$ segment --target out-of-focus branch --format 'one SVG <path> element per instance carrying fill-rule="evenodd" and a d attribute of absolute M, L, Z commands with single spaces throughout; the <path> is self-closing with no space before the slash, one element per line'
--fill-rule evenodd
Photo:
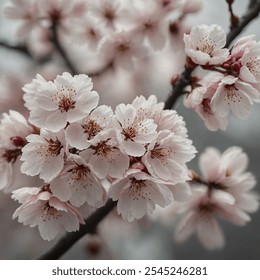
<path fill-rule="evenodd" d="M 32 58 L 32 56 L 29 51 L 26 45 L 12 45 L 5 41 L 0 41 L 0 47 L 4 48 L 9 50 L 16 51 L 27 56 L 27 57 Z"/>
<path fill-rule="evenodd" d="M 188 68 L 186 67 L 182 73 L 181 73 L 178 81 L 174 84 L 170 93 L 165 103 L 165 109 L 172 109 L 177 100 L 181 95 L 185 94 L 184 90 L 186 86 L 190 84 L 190 78 L 192 73 L 195 68 Z M 234 39 L 238 36 L 249 23 L 257 17 L 260 11 L 260 0 L 256 0 L 258 1 L 250 1 L 255 5 L 251 5 L 251 8 L 249 8 L 245 15 L 241 18 L 237 26 L 232 29 L 227 35 L 226 46 L 224 47 L 229 47 L 229 46 Z"/>
<path fill-rule="evenodd" d="M 63 59 L 65 63 L 72 75 L 74 75 L 78 74 L 78 71 L 76 69 L 76 68 L 68 56 L 60 40 L 58 32 L 58 25 L 54 20 L 53 23 L 51 27 L 52 35 L 52 41 L 56 49 L 60 55 Z"/>
<path fill-rule="evenodd" d="M 112 201 L 110 198 L 105 205 L 97 210 L 85 220 L 85 224 L 80 226 L 80 227 L 79 231 L 66 234 L 63 238 L 60 239 L 56 245 L 47 252 L 38 258 L 38 259 L 43 260 L 51 260 L 58 259 L 68 250 L 82 237 L 87 234 L 95 233 L 98 225 L 102 220 L 104 218 L 113 210 L 117 203 L 118 202 Z"/>

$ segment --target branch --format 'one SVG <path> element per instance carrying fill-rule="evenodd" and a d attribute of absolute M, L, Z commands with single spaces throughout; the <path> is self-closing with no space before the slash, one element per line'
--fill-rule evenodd
<path fill-rule="evenodd" d="M 78 74 L 78 73 L 75 67 L 69 58 L 61 43 L 59 38 L 57 26 L 58 27 L 57 23 L 54 20 L 53 23 L 51 27 L 52 35 L 52 41 L 57 50 L 63 59 L 66 65 L 70 71 L 72 75 L 74 75 Z"/>
<path fill-rule="evenodd" d="M 260 2 L 259 0 L 257 1 L 252 1 L 253 4 L 254 2 L 254 6 L 251 6 L 247 12 L 241 19 L 238 25 L 228 33 L 225 47 L 229 47 L 229 46 L 234 39 L 238 36 L 249 23 L 259 15 L 260 9 Z"/>
<path fill-rule="evenodd" d="M 85 224 L 80 226 L 80 227 L 79 231 L 70 233 L 67 233 L 64 237 L 60 239 L 56 245 L 47 252 L 38 258 L 40 260 L 51 260 L 58 259 L 68 250 L 82 237 L 86 234 L 91 234 L 95 233 L 98 225 L 102 220 L 104 218 L 113 210 L 117 203 L 117 202 L 113 201 L 109 199 L 106 204 L 106 205 L 98 209 L 85 220 Z"/>
<path fill-rule="evenodd" d="M 177 100 L 181 95 L 185 94 L 184 89 L 186 86 L 190 84 L 190 78 L 193 71 L 196 67 L 192 68 L 188 68 L 186 67 L 180 76 L 179 80 L 174 84 L 170 93 L 165 103 L 165 109 L 172 109 Z M 250 1 L 255 5 L 251 5 L 251 7 L 247 12 L 241 19 L 238 25 L 235 27 L 227 34 L 226 45 L 226 49 L 231 43 L 243 30 L 251 21 L 257 17 L 260 11 L 260 0 L 255 0 L 257 1 Z"/>
<path fill-rule="evenodd" d="M 0 47 L 2 47 L 9 50 L 16 51 L 27 56 L 28 57 L 32 59 L 33 58 L 28 49 L 26 45 L 12 45 L 4 41 L 0 41 Z"/>

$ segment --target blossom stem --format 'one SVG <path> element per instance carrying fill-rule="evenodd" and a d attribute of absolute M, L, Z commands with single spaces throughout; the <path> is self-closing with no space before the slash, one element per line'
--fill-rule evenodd
<path fill-rule="evenodd" d="M 27 56 L 27 57 L 32 58 L 32 56 L 29 51 L 26 45 L 12 45 L 4 41 L 0 41 L 0 47 L 2 47 L 6 49 L 16 51 Z"/>
<path fill-rule="evenodd" d="M 117 202 L 110 199 L 109 199 L 106 204 L 102 207 L 98 209 L 85 220 L 85 224 L 80 226 L 80 227 L 79 231 L 70 233 L 67 233 L 64 237 L 60 239 L 56 245 L 44 254 L 37 259 L 44 260 L 51 260 L 58 259 L 68 250 L 81 238 L 86 234 L 91 234 L 95 233 L 98 225 L 114 208 L 116 206 Z"/>

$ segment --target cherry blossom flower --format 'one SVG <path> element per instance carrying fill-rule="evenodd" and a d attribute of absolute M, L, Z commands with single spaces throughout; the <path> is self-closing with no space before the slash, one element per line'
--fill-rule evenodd
<path fill-rule="evenodd" d="M 30 114 L 29 121 L 33 124 L 39 127 L 55 132 L 57 132 L 66 126 L 68 122 L 73 122 L 80 121 L 81 119 L 98 105 L 99 97 L 98 93 L 92 90 L 93 84 L 90 78 L 84 74 L 76 75 L 72 78 L 71 74 L 65 72 L 61 75 L 57 76 L 54 82 L 50 82 L 43 83 L 41 78 L 38 76 L 31 84 L 24 87 L 25 91 L 25 100 L 29 98 L 31 90 L 36 88 L 36 93 L 34 93 L 34 104 Z M 26 96 L 29 92 L 29 96 Z"/>
<path fill-rule="evenodd" d="M 18 37 L 23 37 L 27 36 L 30 31 L 38 24 L 39 15 L 39 11 L 38 7 L 37 2 L 36 0 L 11 0 L 11 1 L 10 5 L 5 6 L 4 9 L 4 14 L 7 18 L 15 20 L 20 20 L 21 22 L 17 32 Z"/>
<path fill-rule="evenodd" d="M 72 41 L 80 46 L 83 45 L 87 45 L 89 51 L 95 52 L 98 50 L 98 46 L 101 40 L 105 35 L 104 31 L 103 31 L 97 23 L 97 21 L 93 18 L 85 18 L 87 19 L 82 19 L 82 20 L 75 23 L 75 32 L 71 33 L 70 37 Z"/>
<path fill-rule="evenodd" d="M 98 0 L 96 1 L 91 1 L 90 6 L 90 10 L 93 16 L 97 19 L 99 23 L 103 24 L 107 27 L 115 30 L 117 21 L 121 18 L 121 12 L 120 14 L 121 8 L 121 2 L 117 0 Z"/>
<path fill-rule="evenodd" d="M 231 50 L 231 56 L 233 60 L 235 58 L 236 60 L 241 58 L 246 50 L 251 47 L 255 45 L 256 44 L 255 35 L 251 35 L 243 37 L 236 41 L 236 42 L 233 46 Z"/>
<path fill-rule="evenodd" d="M 146 173 L 139 170 L 132 169 L 127 172 L 123 177 L 117 180 L 112 183 L 110 188 L 108 194 L 113 200 L 118 200 L 117 207 L 118 213 L 122 215 L 123 219 L 124 219 L 130 222 L 136 219 L 141 219 L 146 213 L 154 211 L 156 205 L 163 207 L 170 204 L 173 200 L 173 196 L 171 191 L 167 187 L 160 183 L 161 181 L 154 178 Z"/>
<path fill-rule="evenodd" d="M 82 122 L 78 123 L 74 123 L 69 125 L 66 130 L 66 138 L 71 146 L 81 150 L 88 148 L 91 144 L 90 140 L 94 138 L 102 131 L 106 129 L 111 128 L 113 119 L 113 112 L 111 108 L 105 105 L 102 105 L 93 110 L 86 118 L 84 118 Z"/>
<path fill-rule="evenodd" d="M 195 155 L 196 150 L 192 145 L 191 141 L 177 136 L 173 133 L 168 130 L 158 132 L 157 138 L 148 146 L 146 154 L 142 158 L 145 165 L 151 175 L 171 183 L 172 184 L 182 183 L 189 179 L 188 172 L 187 168 L 185 164 L 192 159 Z"/>
<path fill-rule="evenodd" d="M 49 21 L 49 25 L 53 25 L 53 22 L 63 29 L 63 31 L 69 31 L 70 29 L 70 24 L 72 19 L 76 19 L 82 17 L 87 10 L 87 8 L 86 1 L 82 0 L 76 0 L 72 1 L 68 0 L 58 0 L 54 1 L 50 0 L 39 0 L 38 3 L 39 9 L 41 13 L 41 17 L 42 21 L 45 20 Z"/>
<path fill-rule="evenodd" d="M 147 53 L 145 48 L 142 44 L 139 37 L 134 35 L 136 34 L 131 31 L 121 31 L 116 33 L 115 33 L 110 36 L 106 36 L 100 43 L 99 52 L 107 61 L 113 61 L 117 67 L 121 67 L 127 70 L 131 70 L 133 68 L 134 58 L 139 59 L 144 58 Z"/>
<path fill-rule="evenodd" d="M 71 155 L 65 167 L 57 177 L 50 182 L 50 189 L 53 194 L 62 201 L 69 201 L 73 206 L 80 207 L 86 202 L 91 206 L 95 207 L 99 207 L 104 205 L 107 196 L 104 188 L 92 171 L 93 167 L 85 162 L 82 158 L 76 155 Z"/>
<path fill-rule="evenodd" d="M 225 130 L 228 124 L 228 120 L 227 116 L 219 116 L 218 114 L 214 113 L 212 107 L 211 100 L 215 93 L 218 87 L 220 82 L 224 77 L 222 74 L 213 72 L 213 73 L 210 72 L 202 78 L 202 79 L 198 81 L 198 85 L 185 97 L 184 101 L 184 105 L 189 108 L 193 109 L 201 118 L 204 122 L 206 127 L 210 130 L 215 131 L 219 129 Z"/>
<path fill-rule="evenodd" d="M 63 202 L 51 194 L 47 187 L 43 187 L 41 188 L 22 188 L 18 190 L 13 192 L 12 198 L 18 201 L 23 204 L 15 211 L 13 215 L 13 219 L 18 217 L 18 221 L 23 224 L 32 227 L 38 226 L 39 231 L 42 238 L 49 241 L 53 239 L 66 231 L 70 232 L 79 230 L 79 223 L 84 224 L 84 221 L 80 214 L 73 206 L 66 202 Z"/>
<path fill-rule="evenodd" d="M 37 183 L 29 177 L 23 174 L 21 174 L 20 169 L 21 163 L 20 159 L 22 154 L 21 150 L 26 143 L 26 136 L 33 132 L 33 128 L 29 125 L 24 117 L 19 113 L 15 111 L 10 110 L 8 115 L 6 112 L 2 116 L 0 127 L 0 172 L 1 176 L 0 189 L 2 189 L 6 192 L 10 192 L 18 187 L 31 185 L 31 183 Z"/>
<path fill-rule="evenodd" d="M 163 113 L 164 104 L 163 102 L 159 102 L 158 104 L 157 97 L 154 95 L 150 95 L 147 99 L 142 95 L 140 95 L 135 98 L 131 104 L 133 105 L 133 106 L 137 111 L 137 118 L 140 120 L 144 120 L 142 119 L 148 118 L 152 119 L 156 122 L 158 121 L 161 116 L 162 112 Z"/>
<path fill-rule="evenodd" d="M 136 36 L 140 36 L 141 40 L 147 39 L 148 43 L 151 45 L 154 50 L 161 50 L 165 46 L 166 42 L 166 25 L 164 19 L 164 13 L 159 11 L 157 5 L 152 5 L 152 2 L 149 8 L 143 9 L 136 9 L 135 13 L 130 13 L 130 17 L 134 24 L 133 31 Z"/>
<path fill-rule="evenodd" d="M 241 67 L 239 75 L 239 78 L 246 82 L 253 83 L 259 83 L 260 81 L 260 42 L 259 42 L 247 49 L 245 51 L 241 59 Z"/>
<path fill-rule="evenodd" d="M 192 199 L 185 206 L 185 214 L 179 222 L 176 227 L 175 236 L 176 241 L 181 242 L 186 240 L 194 233 L 196 233 L 199 240 L 207 249 L 215 249 L 223 247 L 225 243 L 224 235 L 216 219 L 216 215 L 226 215 L 229 211 L 229 207 L 235 202 L 232 196 L 220 190 L 216 191 L 209 197 L 207 193 L 208 190 L 207 187 L 198 186 L 196 187 L 192 186 L 192 193 L 193 191 Z"/>
<path fill-rule="evenodd" d="M 214 95 L 211 100 L 211 107 L 213 112 L 220 117 L 224 118 L 228 115 L 230 111 L 237 117 L 240 119 L 247 119 L 249 116 L 251 107 L 254 102 L 259 102 L 259 94 L 257 90 L 249 84 L 244 82 L 233 76 L 228 75 L 220 82 L 218 87 Z"/>
<path fill-rule="evenodd" d="M 187 137 L 187 131 L 186 124 L 184 121 L 182 116 L 178 115 L 178 113 L 174 110 L 163 110 L 160 115 L 160 116 L 156 121 L 157 127 L 157 131 L 168 130 L 169 130 L 175 134 L 185 138 Z"/>
<path fill-rule="evenodd" d="M 256 183 L 254 176 L 249 172 L 245 172 L 248 162 L 248 156 L 238 147 L 230 147 L 221 154 L 217 149 L 210 147 L 200 156 L 199 165 L 202 172 L 202 178 L 198 178 L 198 175 L 195 175 L 191 188 L 193 194 L 192 199 L 183 205 L 180 210 L 184 214 L 176 228 L 176 239 L 181 242 L 187 239 L 192 233 L 196 232 L 200 241 L 206 248 L 213 249 L 223 247 L 224 243 L 224 235 L 217 222 L 216 218 L 220 217 L 228 221 L 238 225 L 244 225 L 252 219 L 248 214 L 256 211 L 259 207 L 259 197 L 252 191 Z"/>
<path fill-rule="evenodd" d="M 39 175 L 39 177 L 47 182 L 49 182 L 60 173 L 64 165 L 64 156 L 66 148 L 65 138 L 63 130 L 57 133 L 48 132 L 50 131 L 41 130 L 40 135 L 32 134 L 26 137 L 28 143 L 23 147 L 22 152 L 21 160 L 24 161 L 21 167 L 21 172 L 31 176 Z"/>
<path fill-rule="evenodd" d="M 80 154 L 89 164 L 93 166 L 93 171 L 98 178 L 102 179 L 108 176 L 114 178 L 121 178 L 129 166 L 129 157 L 120 150 L 117 138 L 117 131 L 114 129 L 110 129 L 99 133 L 96 137 L 91 140 L 91 147 L 88 149 L 80 153 Z"/>
<path fill-rule="evenodd" d="M 24 93 L 23 97 L 25 104 L 23 105 L 29 109 L 29 110 L 33 110 L 35 107 L 35 96 L 37 95 L 37 91 L 38 93 L 40 87 L 47 82 L 40 74 L 37 74 L 35 78 L 33 79 L 31 83 L 28 83 L 23 86 L 23 88 L 22 88 L 25 94 Z"/>
<path fill-rule="evenodd" d="M 142 156 L 145 152 L 145 144 L 149 143 L 154 140 L 157 134 L 156 131 L 156 125 L 152 119 L 147 118 L 139 120 L 137 111 L 133 105 L 129 104 L 125 105 L 126 104 L 120 104 L 115 108 L 116 124 L 118 127 L 118 139 L 120 144 L 122 148 L 128 155 L 133 156 Z"/>
<path fill-rule="evenodd" d="M 208 26 L 203 24 L 194 27 L 191 29 L 191 33 L 189 35 L 185 34 L 184 35 L 185 51 L 187 55 L 191 58 L 193 62 L 200 65 L 204 65 L 208 64 L 211 65 L 215 65 L 223 63 L 227 58 L 229 54 L 228 49 L 224 48 L 226 41 L 226 34 L 224 30 L 220 26 L 216 25 L 212 25 Z"/>

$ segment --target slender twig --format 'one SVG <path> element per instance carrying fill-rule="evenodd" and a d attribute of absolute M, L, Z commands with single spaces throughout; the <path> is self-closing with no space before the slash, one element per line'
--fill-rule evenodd
<path fill-rule="evenodd" d="M 69 249 L 82 237 L 86 234 L 95 232 L 98 225 L 100 221 L 108 215 L 116 205 L 117 202 L 110 200 L 107 201 L 106 205 L 96 210 L 90 217 L 85 220 L 86 224 L 80 227 L 78 232 L 69 233 L 59 240 L 57 244 L 46 253 L 38 259 L 58 259 Z M 176 101 L 184 92 L 185 87 L 190 84 L 190 79 L 194 68 L 190 68 L 186 67 L 183 72 L 180 76 L 179 80 L 175 83 L 170 94 L 165 103 L 165 109 L 171 109 L 174 105 Z M 228 33 L 227 37 L 227 42 L 226 46 L 228 46 L 237 35 L 258 15 L 260 8 L 260 0 L 255 5 L 255 6 L 251 8 L 241 20 L 238 26 Z"/>
<path fill-rule="evenodd" d="M 58 32 L 58 25 L 54 20 L 53 23 L 51 27 L 52 35 L 52 41 L 53 43 L 60 55 L 63 59 L 65 63 L 72 75 L 74 75 L 78 74 L 78 71 L 76 69 L 76 68 L 68 56 L 60 41 L 59 35 Z"/>
<path fill-rule="evenodd" d="M 234 2 L 234 0 L 226 0 L 227 4 L 228 4 L 228 8 L 230 16 L 230 30 L 234 29 L 239 23 L 239 17 L 234 14 L 233 10 L 233 6 L 232 6 Z"/>
<path fill-rule="evenodd" d="M 113 59 L 112 61 L 111 61 L 106 64 L 101 68 L 99 70 L 87 73 L 87 75 L 91 77 L 92 78 L 101 76 L 103 74 L 110 69 L 113 69 L 114 63 Z"/>
<path fill-rule="evenodd" d="M 7 42 L 3 41 L 0 41 L 0 47 L 2 47 L 9 50 L 16 51 L 27 56 L 27 57 L 32 58 L 32 56 L 28 49 L 26 45 L 12 45 Z"/>
<path fill-rule="evenodd" d="M 225 47 L 229 47 L 231 43 L 243 30 L 249 23 L 259 15 L 260 9 L 260 1 L 258 0 L 259 1 L 255 1 L 255 5 L 251 7 L 248 11 L 241 19 L 238 25 L 232 30 L 228 33 Z"/>
<path fill-rule="evenodd" d="M 106 205 L 100 208 L 86 219 L 84 225 L 81 225 L 79 231 L 75 232 L 69 233 L 59 240 L 57 244 L 49 251 L 39 257 L 39 259 L 44 260 L 51 260 L 58 259 L 68 250 L 81 238 L 85 235 L 88 234 L 95 233 L 98 225 L 102 220 L 105 217 L 113 210 L 117 203 L 117 202 L 113 201 L 109 199 L 106 204 Z"/>

